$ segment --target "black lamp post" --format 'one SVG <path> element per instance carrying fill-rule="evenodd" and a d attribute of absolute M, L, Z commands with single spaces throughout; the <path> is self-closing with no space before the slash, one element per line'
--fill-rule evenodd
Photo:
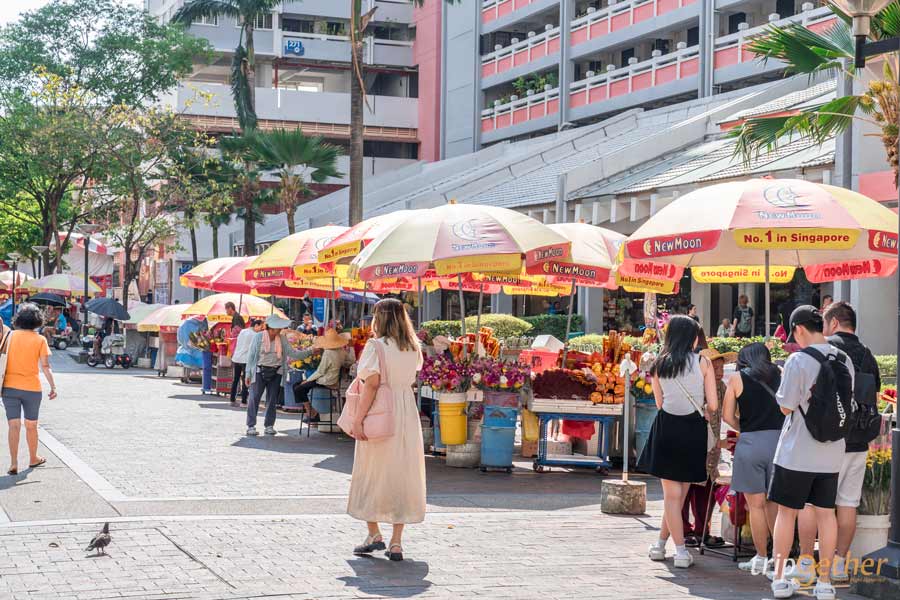
<path fill-rule="evenodd" d="M 37 277 L 39 278 L 43 276 L 43 272 L 44 254 L 49 248 L 49 246 L 41 245 L 32 246 L 32 250 L 38 255 L 38 272 Z"/>
<path fill-rule="evenodd" d="M 13 273 L 12 300 L 12 317 L 14 320 L 16 313 L 16 289 L 19 283 L 17 267 L 19 259 L 23 256 L 17 252 L 11 252 L 8 256 L 13 262 Z"/>
<path fill-rule="evenodd" d="M 870 32 L 871 18 L 889 5 L 892 0 L 831 0 L 839 9 L 852 18 L 852 33 L 856 39 L 854 66 L 858 69 L 865 67 L 867 57 L 900 50 L 900 38 L 889 38 L 869 42 L 867 38 Z M 874 559 L 874 564 L 881 565 L 879 575 L 892 579 L 900 579 L 900 431 L 896 424 L 892 431 L 891 527 L 889 531 L 888 542 L 885 547 L 864 557 Z M 898 295 L 898 323 L 900 323 L 900 295 Z M 898 334 L 898 354 L 900 354 L 900 334 Z M 898 285 L 900 285 L 900 271 L 898 271 Z M 894 418 L 897 419 L 896 408 Z"/>

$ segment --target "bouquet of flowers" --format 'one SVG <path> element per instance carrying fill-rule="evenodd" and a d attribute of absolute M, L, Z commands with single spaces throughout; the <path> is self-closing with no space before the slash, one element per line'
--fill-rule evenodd
<path fill-rule="evenodd" d="M 441 355 L 425 357 L 422 368 L 419 374 L 419 379 L 422 384 L 437 392 L 457 393 L 469 391 L 472 381 L 472 369 L 468 362 L 458 360 Z"/>
<path fill-rule="evenodd" d="M 307 371 L 316 370 L 321 362 L 322 356 L 322 350 L 318 350 L 303 359 L 292 361 L 290 365 L 293 369 Z"/>
<path fill-rule="evenodd" d="M 858 513 L 866 515 L 879 515 L 890 514 L 890 505 L 891 468 L 892 464 L 891 450 L 889 446 L 882 446 L 875 445 L 868 451 L 861 500 Z"/>
<path fill-rule="evenodd" d="M 208 330 L 193 332 L 189 334 L 191 345 L 198 350 L 216 352 L 219 344 L 226 344 L 224 330 L 220 329 L 214 333 Z"/>
<path fill-rule="evenodd" d="M 476 358 L 471 364 L 472 378 L 473 383 L 480 389 L 486 391 L 497 391 L 510 392 L 519 390 L 531 381 L 531 374 L 530 367 L 517 362 L 506 362 L 490 357 Z"/>

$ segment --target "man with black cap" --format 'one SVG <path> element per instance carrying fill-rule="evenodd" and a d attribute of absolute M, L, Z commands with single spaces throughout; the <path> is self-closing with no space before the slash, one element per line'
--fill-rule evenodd
<path fill-rule="evenodd" d="M 817 600 L 830 600 L 836 597 L 830 581 L 831 559 L 834 555 L 837 535 L 837 524 L 834 511 L 838 485 L 838 475 L 844 458 L 845 440 L 819 442 L 808 429 L 806 416 L 810 411 L 810 400 L 821 366 L 820 360 L 833 356 L 847 367 L 840 377 L 849 377 L 850 382 L 834 380 L 838 389 L 852 390 L 853 366 L 846 354 L 828 343 L 823 333 L 824 320 L 817 308 L 804 304 L 793 311 L 790 318 L 790 333 L 803 351 L 792 354 L 785 363 L 781 384 L 775 397 L 786 417 L 775 453 L 773 475 L 768 492 L 768 499 L 779 505 L 773 536 L 775 568 L 772 586 L 774 598 L 789 598 L 797 590 L 793 582 L 785 577 L 786 563 L 794 537 L 795 522 L 800 511 L 809 503 L 814 507 L 819 534 L 819 552 L 822 559 L 814 594 Z"/>

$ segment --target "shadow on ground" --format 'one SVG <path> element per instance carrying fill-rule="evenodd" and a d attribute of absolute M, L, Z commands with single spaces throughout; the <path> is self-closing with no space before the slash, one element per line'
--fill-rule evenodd
<path fill-rule="evenodd" d="M 400 562 L 391 562 L 385 558 L 373 557 L 360 557 L 346 562 L 354 570 L 354 576 L 340 577 L 338 580 L 366 595 L 395 598 L 410 598 L 427 592 L 432 585 L 426 578 L 429 572 L 429 564 L 423 561 L 407 560 Z"/>

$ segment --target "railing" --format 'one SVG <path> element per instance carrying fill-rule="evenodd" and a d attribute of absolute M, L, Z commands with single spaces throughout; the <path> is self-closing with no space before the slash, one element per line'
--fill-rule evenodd
<path fill-rule="evenodd" d="M 533 3 L 539 0 L 484 0 L 482 4 L 482 22 L 486 23 L 504 16 Z"/>
<path fill-rule="evenodd" d="M 596 10 L 589 9 L 589 13 L 572 21 L 571 26 L 570 42 L 572 46 L 621 30 L 641 22 L 678 9 L 698 1 L 696 0 L 633 0 L 614 4 L 602 9 Z"/>
<path fill-rule="evenodd" d="M 544 31 L 543 33 L 526 38 L 525 40 L 493 52 L 482 57 L 482 77 L 487 77 L 501 73 L 559 51 L 560 43 L 560 27 Z"/>
<path fill-rule="evenodd" d="M 799 23 L 818 33 L 824 32 L 835 22 L 836 18 L 833 12 L 826 6 L 802 12 L 790 17 L 752 28 L 743 29 L 734 34 L 720 37 L 716 39 L 714 47 L 714 68 L 717 69 L 756 60 L 757 55 L 748 50 L 750 38 L 763 32 L 771 23 L 783 26 L 792 23 Z"/>
<path fill-rule="evenodd" d="M 535 94 L 500 105 L 495 105 L 492 109 L 482 110 L 481 125 L 482 132 L 486 132 L 507 127 L 543 117 L 559 112 L 559 87 L 550 90 Z"/>
<path fill-rule="evenodd" d="M 575 108 L 625 95 L 645 89 L 694 76 L 699 72 L 699 46 L 681 49 L 669 54 L 660 56 L 622 68 L 612 70 L 573 83 L 570 87 L 570 107 Z"/>

